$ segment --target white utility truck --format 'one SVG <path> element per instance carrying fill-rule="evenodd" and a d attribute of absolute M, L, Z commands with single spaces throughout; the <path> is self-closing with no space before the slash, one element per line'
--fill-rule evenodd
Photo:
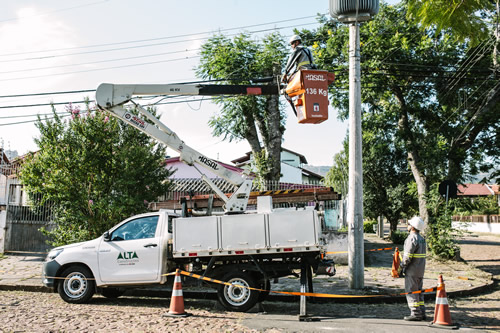
<path fill-rule="evenodd" d="M 252 180 L 228 169 L 187 146 L 167 127 L 141 106 L 132 101 L 132 96 L 155 95 L 277 94 L 279 89 L 269 89 L 270 86 L 250 86 L 250 89 L 239 86 L 211 86 L 180 84 L 176 85 L 123 85 L 101 84 L 97 90 L 96 99 L 99 107 L 140 130 L 180 153 L 181 160 L 194 167 L 198 164 L 239 187 L 234 194 L 228 197 L 200 171 L 202 177 L 225 203 L 223 214 L 198 217 L 183 217 L 172 211 L 164 210 L 133 216 L 117 224 L 97 239 L 55 248 L 48 255 L 43 267 L 43 283 L 57 291 L 67 303 L 82 303 L 88 301 L 96 291 L 107 297 L 118 297 L 128 288 L 167 283 L 167 275 L 178 268 L 230 283 L 230 285 L 211 284 L 217 291 L 218 299 L 225 308 L 234 311 L 246 311 L 265 298 L 268 293 L 240 287 L 247 286 L 270 291 L 270 279 L 292 275 L 296 269 L 301 271 L 301 290 L 305 291 L 306 282 L 312 292 L 312 270 L 318 274 L 334 274 L 333 262 L 322 260 L 324 249 L 321 237 L 321 226 L 317 210 L 310 209 L 272 209 L 272 197 L 259 197 L 256 211 L 246 211 Z M 133 109 L 124 106 L 129 102 L 133 103 Z"/>

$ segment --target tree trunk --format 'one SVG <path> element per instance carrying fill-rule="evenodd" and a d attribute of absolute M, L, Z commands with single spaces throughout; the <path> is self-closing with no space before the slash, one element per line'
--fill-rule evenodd
<path fill-rule="evenodd" d="M 402 93 L 399 87 L 395 87 L 394 90 L 396 98 L 399 103 L 401 112 L 399 121 L 398 122 L 398 127 L 402 134 L 403 138 L 405 138 L 405 144 L 407 152 L 407 159 L 415 181 L 417 185 L 419 212 L 420 217 L 428 224 L 429 220 L 429 213 L 427 207 L 426 195 L 428 191 L 427 181 L 426 177 L 420 168 L 420 160 L 419 156 L 418 145 L 414 137 L 409 124 L 408 114 L 406 108 L 406 104 Z"/>
<path fill-rule="evenodd" d="M 279 96 L 270 96 L 267 100 L 268 127 L 268 145 L 266 148 L 270 158 L 271 168 L 268 177 L 269 180 L 278 181 L 281 177 L 281 157 L 280 159 L 281 151 L 282 135 L 283 135 L 281 127 L 281 120 L 279 106 Z"/>

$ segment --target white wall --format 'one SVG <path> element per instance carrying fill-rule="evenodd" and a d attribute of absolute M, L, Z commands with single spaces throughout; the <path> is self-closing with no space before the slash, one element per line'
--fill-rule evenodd
<path fill-rule="evenodd" d="M 300 161 L 300 157 L 287 151 L 282 151 L 280 157 L 282 163 L 285 163 L 291 166 L 298 167 L 300 167 L 301 166 Z"/>
<path fill-rule="evenodd" d="M 4 253 L 5 244 L 6 224 L 6 212 L 7 211 L 4 210 L 0 211 L 0 253 Z"/>
<path fill-rule="evenodd" d="M 298 184 L 302 184 L 302 173 L 301 169 L 287 164 L 285 163 L 281 163 L 281 171 L 282 177 L 280 178 L 280 182 Z"/>
<path fill-rule="evenodd" d="M 486 223 L 466 222 L 452 222 L 452 227 L 458 229 L 465 230 L 473 232 L 477 232 L 490 233 L 500 234 L 500 223 Z"/>

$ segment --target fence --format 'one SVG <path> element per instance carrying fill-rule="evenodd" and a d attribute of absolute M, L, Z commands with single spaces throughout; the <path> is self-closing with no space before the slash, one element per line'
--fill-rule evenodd
<path fill-rule="evenodd" d="M 5 247 L 5 251 L 43 252 L 46 252 L 50 247 L 46 242 L 50 239 L 39 230 L 43 227 L 48 230 L 52 230 L 55 226 L 51 220 L 52 219 L 50 207 L 46 207 L 34 210 L 28 206 L 14 206 L 8 205 L 7 209 Z"/>
<path fill-rule="evenodd" d="M 500 223 L 500 215 L 479 215 L 461 216 L 457 215 L 452 217 L 453 222 L 461 222 L 480 223 Z"/>

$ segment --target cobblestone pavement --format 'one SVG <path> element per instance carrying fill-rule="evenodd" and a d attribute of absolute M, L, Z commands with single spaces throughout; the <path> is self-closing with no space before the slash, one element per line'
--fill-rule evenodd
<path fill-rule="evenodd" d="M 285 332 L 342 330 L 343 326 L 353 331 L 355 323 L 361 325 L 360 331 L 391 332 L 383 323 L 387 323 L 404 330 L 408 333 L 414 331 L 435 331 L 423 323 L 409 325 L 400 319 L 409 313 L 405 303 L 385 304 L 341 304 L 337 303 L 315 304 L 308 302 L 308 312 L 324 319 L 319 323 L 298 323 L 297 316 L 299 310 L 298 303 L 266 302 L 262 304 L 266 313 L 257 313 L 256 309 L 249 313 L 233 313 L 224 311 L 215 301 L 185 299 L 186 310 L 194 315 L 186 319 L 162 317 L 168 311 L 170 299 L 166 298 L 134 297 L 128 296 L 114 300 L 95 295 L 90 304 L 68 305 L 57 294 L 17 291 L 0 291 L 0 332 L 7 332 L 236 332 Z M 480 235 L 478 237 L 466 237 L 461 242 L 461 254 L 466 262 L 450 263 L 431 262 L 426 273 L 426 280 L 429 287 L 434 286 L 438 273 L 445 275 L 446 291 L 478 287 L 493 276 L 496 282 L 492 291 L 476 296 L 449 299 L 452 319 L 461 325 L 463 330 L 469 328 L 500 332 L 500 289 L 498 284 L 500 263 L 500 236 Z M 402 279 L 393 279 L 388 276 L 390 253 L 368 253 L 365 274 L 365 284 L 369 287 L 359 292 L 376 293 L 401 290 L 403 283 Z M 16 283 L 37 286 L 41 284 L 39 278 L 41 263 L 39 258 L 28 257 L 15 263 L 11 258 L 0 260 L 0 284 Z M 317 291 L 323 292 L 323 288 L 328 288 L 330 293 L 346 292 L 347 267 L 340 266 L 336 277 L 319 280 Z M 276 290 L 297 289 L 298 279 L 282 279 L 271 287 Z M 430 300 L 425 303 L 429 311 L 428 316 L 433 317 L 434 303 Z M 380 246 L 384 241 L 370 240 L 374 248 Z"/>

